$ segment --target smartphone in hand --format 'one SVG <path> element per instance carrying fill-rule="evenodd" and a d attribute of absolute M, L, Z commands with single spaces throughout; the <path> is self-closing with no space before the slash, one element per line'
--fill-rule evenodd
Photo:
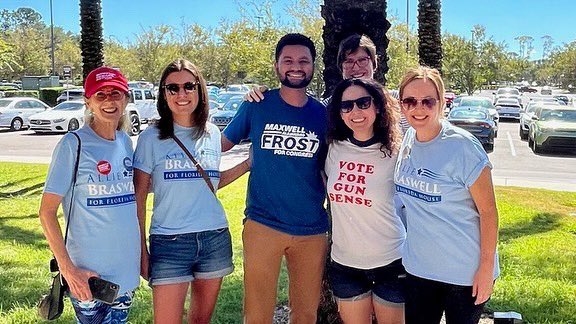
<path fill-rule="evenodd" d="M 104 303 L 108 304 L 112 304 L 117 297 L 119 289 L 119 285 L 109 281 L 96 277 L 91 277 L 88 281 L 89 285 L 93 298 Z"/>

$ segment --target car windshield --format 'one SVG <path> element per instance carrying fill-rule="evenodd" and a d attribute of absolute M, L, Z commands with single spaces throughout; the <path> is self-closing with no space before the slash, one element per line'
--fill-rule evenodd
<path fill-rule="evenodd" d="M 232 97 L 222 108 L 222 110 L 227 111 L 236 111 L 243 101 L 243 97 Z"/>
<path fill-rule="evenodd" d="M 81 96 L 83 95 L 83 91 L 73 90 L 69 91 L 66 91 L 62 92 L 62 95 L 66 96 L 68 94 L 70 96 Z"/>
<path fill-rule="evenodd" d="M 567 122 L 576 122 L 576 110 L 543 110 L 541 114 L 540 119 L 542 121 L 550 121 L 555 120 Z"/>
<path fill-rule="evenodd" d="M 5 99 L 4 100 L 0 100 L 0 108 L 3 108 L 8 106 L 13 100 Z"/>
<path fill-rule="evenodd" d="M 77 110 L 81 109 L 84 105 L 82 102 L 64 102 L 54 107 L 53 110 L 66 111 L 70 111 Z"/>
<path fill-rule="evenodd" d="M 519 91 L 516 89 L 501 89 L 499 90 L 498 90 L 497 94 L 510 94 L 519 95 Z"/>
<path fill-rule="evenodd" d="M 465 98 L 461 100 L 460 106 L 478 106 L 486 108 L 491 108 L 492 106 L 491 102 L 489 100 L 475 99 L 467 99 Z"/>
<path fill-rule="evenodd" d="M 450 118 L 467 119 L 487 119 L 487 114 L 481 111 L 477 110 L 469 110 L 461 109 L 463 110 L 457 109 L 459 110 L 453 110 L 450 114 Z"/>

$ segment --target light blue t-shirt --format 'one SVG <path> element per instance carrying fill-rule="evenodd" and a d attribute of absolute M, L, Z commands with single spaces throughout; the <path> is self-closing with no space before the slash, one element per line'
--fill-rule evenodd
<path fill-rule="evenodd" d="M 211 191 L 206 182 L 186 154 L 173 139 L 159 140 L 159 129 L 155 126 L 147 128 L 139 137 L 134 157 L 134 167 L 152 176 L 152 191 L 154 195 L 153 214 L 151 220 L 150 234 L 171 235 L 198 232 L 228 227 L 224 210 L 220 202 Z M 193 128 L 180 126 L 174 123 L 174 133 L 182 142 L 207 173 L 214 187 L 218 188 L 220 176 L 219 168 L 221 157 L 221 135 L 219 130 L 215 125 L 208 123 L 204 135 L 198 139 L 192 139 Z"/>
<path fill-rule="evenodd" d="M 81 139 L 81 151 L 72 212 L 72 216 L 68 215 L 72 190 L 73 173 L 78 145 L 77 138 L 72 134 L 66 134 L 55 148 L 45 185 L 44 192 L 63 196 L 62 203 L 66 221 L 70 223 L 67 245 L 67 250 L 72 260 L 77 267 L 97 272 L 104 279 L 120 284 L 120 294 L 132 290 L 139 286 L 140 262 L 140 235 L 136 209 L 133 181 L 133 171 L 132 160 L 133 152 L 131 140 L 124 132 L 116 131 L 116 140 L 110 141 L 99 136 L 86 124 L 76 132 Z"/>
<path fill-rule="evenodd" d="M 427 142 L 416 141 L 414 128 L 410 128 L 405 135 L 398 159 L 395 174 L 396 191 L 406 208 L 407 236 L 403 253 L 403 262 L 407 271 L 416 276 L 428 279 L 458 285 L 469 286 L 473 284 L 473 278 L 479 266 L 480 258 L 480 220 L 478 211 L 469 190 L 485 167 L 492 167 L 487 155 L 479 141 L 468 132 L 443 121 L 441 131 L 437 137 Z M 495 255 L 494 278 L 499 275 L 498 254 Z"/>
<path fill-rule="evenodd" d="M 292 235 L 312 235 L 324 233 L 328 230 L 328 219 L 324 207 L 325 189 L 321 175 L 326 155 L 327 145 L 325 140 L 327 120 L 326 109 L 322 104 L 310 97 L 303 107 L 291 106 L 282 99 L 278 90 L 268 91 L 263 101 L 259 103 L 244 102 L 234 118 L 224 131 L 225 137 L 235 144 L 248 137 L 252 143 L 253 155 L 247 197 L 246 217 L 279 231 Z"/>

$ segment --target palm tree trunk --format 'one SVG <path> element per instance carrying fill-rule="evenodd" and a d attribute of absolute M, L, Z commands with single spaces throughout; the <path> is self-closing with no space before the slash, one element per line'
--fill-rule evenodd
<path fill-rule="evenodd" d="M 441 72 L 442 68 L 442 58 L 441 21 L 441 0 L 419 0 L 418 9 L 418 26 L 419 52 L 419 60 L 420 64 L 435 68 Z"/>
<path fill-rule="evenodd" d="M 322 5 L 321 14 L 325 21 L 323 32 L 324 48 L 323 59 L 325 68 L 323 73 L 324 81 L 326 85 L 323 97 L 329 97 L 337 83 L 342 80 L 342 74 L 337 65 L 337 54 L 340 41 L 353 33 L 364 34 L 373 40 L 377 48 L 377 54 L 379 58 L 379 64 L 374 77 L 384 85 L 386 81 L 385 75 L 388 70 L 388 63 L 387 49 L 389 41 L 385 34 L 391 26 L 386 17 L 386 8 L 387 4 L 385 0 L 324 0 L 324 5 Z M 322 283 L 322 292 L 318 315 L 317 323 L 330 324 L 342 323 L 325 274 Z M 326 266 L 330 260 L 330 252 L 327 253 Z"/>
<path fill-rule="evenodd" d="M 374 42 L 377 48 L 377 54 L 379 58 L 379 65 L 375 73 L 375 79 L 384 84 L 386 83 L 385 75 L 388 70 L 388 62 L 387 50 L 389 41 L 385 34 L 391 26 L 386 15 L 387 2 L 384 0 L 324 0 L 322 7 L 321 14 L 325 21 L 325 25 L 323 31 L 323 38 L 325 47 L 323 57 L 325 69 L 324 70 L 324 81 L 326 85 L 326 90 L 323 96 L 328 97 L 337 83 L 342 80 L 341 73 L 337 65 L 337 57 L 339 42 L 353 33 L 364 34 L 371 38 Z"/>
<path fill-rule="evenodd" d="M 89 72 L 98 67 L 102 66 L 104 61 L 102 28 L 101 7 L 101 0 L 80 0 L 80 13 L 81 35 L 81 39 L 80 43 L 83 66 L 83 76 L 85 79 Z"/>

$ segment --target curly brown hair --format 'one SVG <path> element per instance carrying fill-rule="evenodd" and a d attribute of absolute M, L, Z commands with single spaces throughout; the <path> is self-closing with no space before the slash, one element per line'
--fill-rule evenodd
<path fill-rule="evenodd" d="M 335 88 L 328 107 L 328 142 L 339 141 L 345 140 L 351 137 L 353 133 L 351 129 L 347 127 L 341 117 L 340 105 L 341 106 L 343 92 L 351 86 L 359 86 L 365 89 L 373 99 L 373 102 L 376 107 L 376 118 L 374 124 L 374 135 L 381 144 L 380 150 L 388 156 L 391 156 L 399 150 L 402 135 L 399 126 L 400 113 L 397 106 L 396 100 L 390 96 L 383 86 L 376 81 L 356 78 L 357 79 L 346 79 L 337 84 Z"/>

